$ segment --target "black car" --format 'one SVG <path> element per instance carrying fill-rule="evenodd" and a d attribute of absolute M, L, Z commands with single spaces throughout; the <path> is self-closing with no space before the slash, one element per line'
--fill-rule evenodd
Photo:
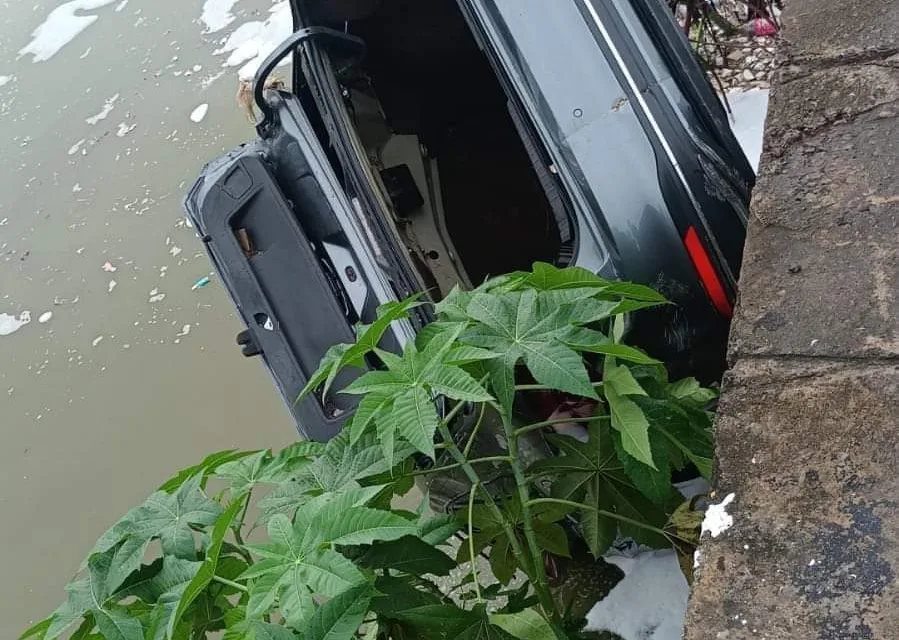
<path fill-rule="evenodd" d="M 184 203 L 248 329 L 237 336 L 246 355 L 261 355 L 306 438 L 326 439 L 334 435 L 353 408 L 354 398 L 338 394 L 294 400 L 330 345 L 354 340 L 354 324 L 371 322 L 377 306 L 419 292 L 437 301 L 458 283 L 470 287 L 492 275 L 529 268 L 535 261 L 586 267 L 606 277 L 647 283 L 677 304 L 635 316 L 629 326 L 630 340 L 666 362 L 676 375 L 692 374 L 709 381 L 720 373 L 741 258 L 753 172 L 729 128 L 726 115 L 664 3 L 649 0 L 291 0 L 296 32 L 263 63 L 255 78 L 254 94 L 260 113 L 255 140 L 208 164 Z M 382 347 L 397 350 L 431 319 L 424 305 L 407 321 L 394 323 Z M 287 56 L 293 56 L 292 91 L 269 88 L 267 78 Z M 340 389 L 353 375 L 346 371 L 333 387 Z"/>

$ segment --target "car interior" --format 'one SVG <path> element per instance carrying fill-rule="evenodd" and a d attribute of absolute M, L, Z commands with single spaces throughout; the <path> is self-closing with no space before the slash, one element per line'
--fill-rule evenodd
<path fill-rule="evenodd" d="M 394 208 L 394 221 L 415 265 L 437 299 L 446 294 L 454 284 L 475 285 L 494 275 L 531 267 L 534 261 L 565 262 L 573 244 L 571 224 L 554 186 L 551 166 L 541 158 L 509 100 L 485 53 L 479 48 L 455 0 L 383 0 L 372 4 L 363 17 L 342 22 L 344 30 L 366 41 L 366 55 L 353 70 L 340 76 L 346 107 L 371 164 Z"/>

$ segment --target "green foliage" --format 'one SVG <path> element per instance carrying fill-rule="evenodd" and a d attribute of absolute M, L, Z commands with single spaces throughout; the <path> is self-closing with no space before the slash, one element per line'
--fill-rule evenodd
<path fill-rule="evenodd" d="M 279 451 L 221 451 L 178 473 L 103 534 L 66 590 L 66 602 L 20 637 L 53 640 L 68 632 L 75 639 L 192 640 L 214 634 L 227 640 L 474 639 L 562 640 L 575 637 L 548 592 L 544 572 L 545 555 L 568 556 L 572 536 L 581 536 L 598 558 L 620 534 L 652 546 L 675 546 L 685 559 L 696 540 L 697 514 L 679 501 L 671 485 L 671 472 L 691 463 L 708 476 L 712 459 L 711 419 L 705 408 L 715 395 L 692 378 L 669 383 L 663 364 L 625 342 L 625 314 L 667 303 L 658 293 L 639 285 L 608 281 L 580 268 L 559 269 L 539 262 L 532 271 L 496 277 L 473 291 L 455 290 L 435 307 L 437 318 L 398 354 L 383 351 L 379 344 L 389 325 L 419 303 L 412 299 L 383 306 L 372 325 L 358 327 L 356 343 L 330 348 L 303 393 L 332 393 L 330 386 L 345 366 L 364 370 L 341 392 L 361 396 L 358 408 L 341 433 L 326 444 L 300 442 Z M 546 422 L 520 426 L 519 396 L 542 390 L 577 396 L 595 407 L 581 437 L 555 434 Z M 416 512 L 393 509 L 393 498 L 408 493 L 415 477 L 458 469 L 470 483 L 465 507 L 451 514 L 430 515 L 425 500 Z M 476 459 L 470 443 L 457 442 L 455 416 L 470 404 L 482 404 L 503 422 L 496 435 L 508 454 Z M 525 432 L 542 438 L 550 454 L 525 468 L 517 444 Z M 484 553 L 497 583 L 487 585 L 471 558 Z M 453 590 L 441 589 L 433 578 L 454 575 L 456 566 L 467 570 Z M 504 586 L 522 572 L 531 580 L 512 590 Z M 417 469 L 420 453 L 430 457 L 436 467 Z M 455 534 L 467 539 L 454 550 L 449 543 Z M 507 599 L 504 607 L 487 607 L 498 596 Z M 383 366 L 366 370 L 374 360 Z"/>

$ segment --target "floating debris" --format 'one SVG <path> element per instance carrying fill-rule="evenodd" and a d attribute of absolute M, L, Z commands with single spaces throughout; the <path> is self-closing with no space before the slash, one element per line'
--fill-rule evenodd
<path fill-rule="evenodd" d="M 182 328 L 181 332 L 177 334 L 175 334 L 179 337 L 187 336 L 190 332 L 191 328 L 191 324 L 185 324 Z"/>
<path fill-rule="evenodd" d="M 175 257 L 182 253 L 182 249 L 180 247 L 176 246 L 172 246 L 169 252 L 173 257 Z"/>
<path fill-rule="evenodd" d="M 195 108 L 190 115 L 190 119 L 195 123 L 200 123 L 206 116 L 208 112 L 209 107 L 208 103 L 204 103 Z"/>
<path fill-rule="evenodd" d="M 110 273 L 117 271 L 117 267 L 114 266 L 114 265 L 107 261 L 102 266 L 103 271 Z"/>
<path fill-rule="evenodd" d="M 123 122 L 118 125 L 118 129 L 115 136 L 122 138 L 124 137 L 136 129 L 137 124 L 133 124 L 129 125 L 125 122 Z"/>
<path fill-rule="evenodd" d="M 95 125 L 99 122 L 107 118 L 114 108 L 115 104 L 118 99 L 120 94 L 118 93 L 107 99 L 102 108 L 96 115 L 89 117 L 84 121 L 91 125 Z"/>
<path fill-rule="evenodd" d="M 38 322 L 42 324 L 47 322 L 52 318 L 53 314 L 51 311 L 48 311 L 44 313 L 38 318 Z"/>
<path fill-rule="evenodd" d="M 208 276 L 204 276 L 195 282 L 191 288 L 192 292 L 202 288 L 207 286 L 211 281 Z"/>
<path fill-rule="evenodd" d="M 92 347 L 97 347 L 100 342 L 105 338 L 101 335 L 97 337 L 92 341 Z"/>
<path fill-rule="evenodd" d="M 149 302 L 152 303 L 161 302 L 166 297 L 166 293 L 159 293 L 159 291 L 156 287 L 149 292 Z"/>
<path fill-rule="evenodd" d="M 31 322 L 31 315 L 29 311 L 23 311 L 17 316 L 4 313 L 0 313 L 0 336 L 10 335 Z"/>
<path fill-rule="evenodd" d="M 70 147 L 67 153 L 69 155 L 75 155 L 80 150 L 82 146 L 87 140 L 83 138 L 77 142 Z"/>
<path fill-rule="evenodd" d="M 10 75 L 0 75 L 0 87 L 2 87 L 11 82 L 14 78 L 14 76 Z"/>
<path fill-rule="evenodd" d="M 112 292 L 117 285 L 117 282 L 114 280 L 110 280 L 108 284 L 108 293 L 112 293 Z"/>
<path fill-rule="evenodd" d="M 82 191 L 83 191 L 83 189 L 80 184 L 81 183 L 77 183 L 73 186 L 72 191 L 74 193 L 78 193 Z"/>

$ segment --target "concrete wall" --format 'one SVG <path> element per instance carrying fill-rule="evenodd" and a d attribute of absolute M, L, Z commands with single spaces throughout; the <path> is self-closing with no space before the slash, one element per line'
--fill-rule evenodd
<path fill-rule="evenodd" d="M 736 494 L 729 510 L 735 524 L 718 538 L 704 540 L 685 633 L 687 640 L 732 640 L 745 638 L 839 640 L 899 638 L 899 374 L 899 32 L 899 0 L 788 0 L 780 53 L 781 65 L 773 86 L 759 181 L 754 196 L 742 275 L 742 292 L 731 336 L 731 371 L 727 375 L 717 423 L 717 498 Z"/>

